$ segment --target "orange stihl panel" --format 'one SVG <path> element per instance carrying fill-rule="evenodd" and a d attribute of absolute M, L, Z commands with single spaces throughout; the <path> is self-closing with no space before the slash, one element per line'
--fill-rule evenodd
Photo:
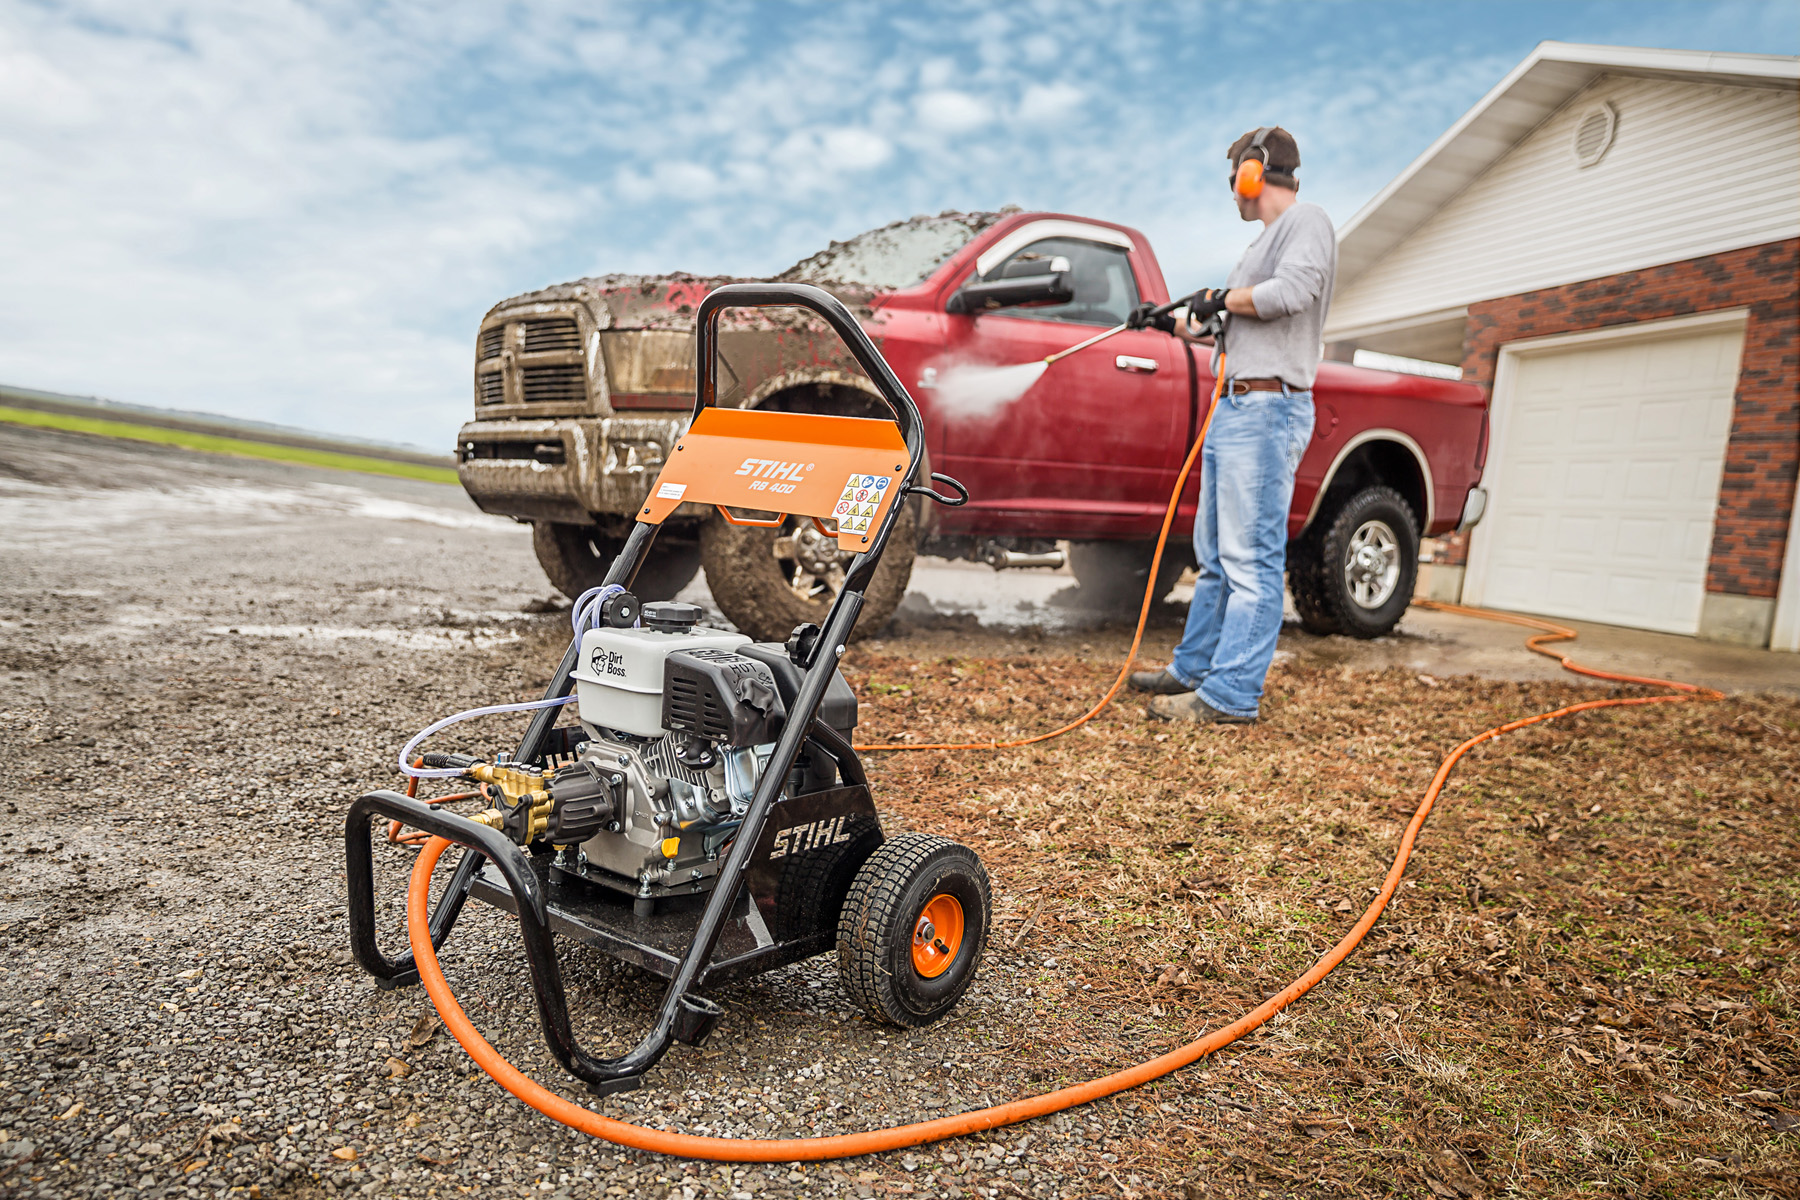
<path fill-rule="evenodd" d="M 747 522 L 733 509 L 806 516 L 825 522 L 844 550 L 864 549 L 873 539 L 873 531 L 900 494 L 909 459 L 904 441 L 893 421 L 709 407 L 703 409 L 669 456 L 638 517 L 648 523 L 662 523 L 680 503 L 713 504 L 723 509 L 728 520 L 764 524 L 753 516 Z"/>

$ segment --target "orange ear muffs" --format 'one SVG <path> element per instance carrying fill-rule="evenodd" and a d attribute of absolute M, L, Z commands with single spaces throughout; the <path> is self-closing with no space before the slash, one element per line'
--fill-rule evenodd
<path fill-rule="evenodd" d="M 1234 190 L 1237 195 L 1254 199 L 1263 193 L 1265 169 L 1263 162 L 1253 159 L 1248 159 L 1239 164 L 1234 181 Z"/>
<path fill-rule="evenodd" d="M 1233 192 L 1238 196 L 1254 199 L 1262 194 L 1269 154 L 1265 141 L 1273 127 L 1259 127 L 1254 133 L 1250 144 L 1245 150 L 1237 165 L 1232 181 Z M 1262 154 L 1260 160 L 1249 157 L 1253 152 Z"/>

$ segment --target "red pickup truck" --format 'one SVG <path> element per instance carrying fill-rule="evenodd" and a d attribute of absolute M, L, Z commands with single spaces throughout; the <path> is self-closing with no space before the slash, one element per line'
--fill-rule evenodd
<path fill-rule="evenodd" d="M 999 568 L 1061 565 L 1065 554 L 1081 588 L 1099 601 L 1140 593 L 1170 489 L 1204 415 L 1213 380 L 1206 354 L 1155 330 L 1128 330 L 1043 368 L 1044 357 L 1120 323 L 1140 301 L 1165 302 L 1170 294 L 1147 238 L 1119 224 L 1059 214 L 1002 211 L 913 218 L 834 244 L 779 276 L 828 288 L 856 312 L 925 415 L 930 467 L 960 479 L 972 496 L 964 508 L 917 504 L 903 533 L 921 554 L 978 559 Z M 553 585 L 573 596 L 602 576 L 691 410 L 695 371 L 691 316 L 701 296 L 727 279 L 675 275 L 589 278 L 502 301 L 481 321 L 475 368 L 475 418 L 459 432 L 459 478 L 481 509 L 532 523 L 537 554 Z M 1372 638 L 1392 629 L 1411 598 L 1420 540 L 1479 520 L 1487 424 L 1483 393 L 1466 384 L 1324 362 L 1315 385 L 1316 433 L 1299 471 L 1289 523 L 1289 587 L 1306 628 Z M 801 520 L 773 530 L 729 524 L 694 505 L 667 523 L 636 589 L 645 600 L 674 594 L 704 565 L 713 599 L 733 622 L 756 638 L 781 641 L 798 622 L 820 620 L 843 576 L 835 544 Z M 733 310 L 719 337 L 721 404 L 878 416 L 881 401 L 834 336 L 797 311 Z M 862 630 L 878 631 L 903 596 L 913 563 L 897 536 L 869 593 Z M 1164 594 L 1190 556 L 1196 481 L 1191 478 L 1157 579 Z"/>

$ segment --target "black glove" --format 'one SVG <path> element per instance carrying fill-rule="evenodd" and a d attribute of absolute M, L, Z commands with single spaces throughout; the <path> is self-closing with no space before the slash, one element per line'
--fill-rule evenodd
<path fill-rule="evenodd" d="M 1226 296 L 1229 289 L 1221 288 L 1211 288 L 1196 292 L 1187 300 L 1190 315 L 1197 320 L 1203 320 L 1226 310 Z"/>
<path fill-rule="evenodd" d="M 1176 325 L 1175 320 L 1171 314 L 1164 312 L 1160 313 L 1155 310 L 1160 307 L 1150 302 L 1144 302 L 1135 308 L 1127 319 L 1126 324 L 1131 329 L 1153 328 L 1173 335 Z"/>

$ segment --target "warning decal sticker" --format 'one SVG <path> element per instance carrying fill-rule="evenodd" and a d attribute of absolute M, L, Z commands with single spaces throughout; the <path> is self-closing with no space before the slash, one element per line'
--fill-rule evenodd
<path fill-rule="evenodd" d="M 848 479 L 834 511 L 841 532 L 867 534 L 893 477 L 864 474 L 851 474 Z"/>

